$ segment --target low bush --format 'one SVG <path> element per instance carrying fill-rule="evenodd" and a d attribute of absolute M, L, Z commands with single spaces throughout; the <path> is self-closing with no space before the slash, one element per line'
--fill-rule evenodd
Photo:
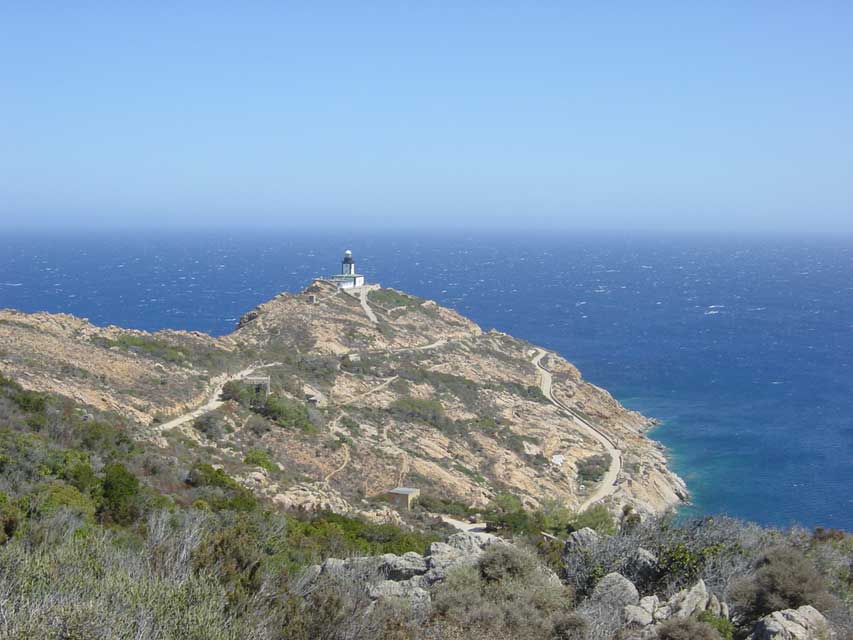
<path fill-rule="evenodd" d="M 196 419 L 193 423 L 193 427 L 208 438 L 215 441 L 221 439 L 224 434 L 225 422 L 214 412 L 210 412 Z"/>
<path fill-rule="evenodd" d="M 433 588 L 433 603 L 437 614 L 451 624 L 473 631 L 475 636 L 490 632 L 508 636 L 515 634 L 530 639 L 571 638 L 584 625 L 571 613 L 572 593 L 558 581 L 554 581 L 539 567 L 535 557 L 517 547 L 497 544 L 488 547 L 475 566 L 458 568 L 450 572 L 447 579 Z"/>
<path fill-rule="evenodd" d="M 102 484 L 102 499 L 99 514 L 103 518 L 109 521 L 121 524 L 130 524 L 140 515 L 140 484 L 137 478 L 127 470 L 125 466 L 119 463 L 111 463 L 104 468 L 104 478 Z"/>
<path fill-rule="evenodd" d="M 706 623 L 690 618 L 682 619 L 671 619 L 661 624 L 657 631 L 657 638 L 660 640 L 721 640 L 721 636 L 713 627 Z"/>
<path fill-rule="evenodd" d="M 399 292 L 393 289 L 382 289 L 371 290 L 368 294 L 368 298 L 371 303 L 381 306 L 388 310 L 399 307 L 404 307 L 419 306 L 424 300 L 417 298 Z"/>
<path fill-rule="evenodd" d="M 80 517 L 87 522 L 94 521 L 96 506 L 92 498 L 70 485 L 58 480 L 54 480 L 46 483 L 32 495 L 27 496 L 25 502 L 29 508 L 29 515 L 38 518 L 45 518 L 61 510 L 66 510 Z"/>
<path fill-rule="evenodd" d="M 22 515 L 16 504 L 11 503 L 6 493 L 0 492 L 0 545 L 5 544 L 15 533 L 21 520 Z"/>
<path fill-rule="evenodd" d="M 753 621 L 774 611 L 798 607 L 808 604 L 822 610 L 829 610 L 835 603 L 827 591 L 824 577 L 816 569 L 813 563 L 800 551 L 792 547 L 778 546 L 769 550 L 759 557 L 752 574 L 737 581 L 731 590 L 729 597 L 739 614 L 746 620 Z"/>
<path fill-rule="evenodd" d="M 605 452 L 605 454 L 595 455 L 578 461 L 576 464 L 577 473 L 579 480 L 585 483 L 597 483 L 603 478 L 610 466 L 611 462 L 611 456 Z"/>
<path fill-rule="evenodd" d="M 602 505 L 593 505 L 584 511 L 570 518 L 568 525 L 569 531 L 575 531 L 584 528 L 590 528 L 602 534 L 609 535 L 615 534 L 617 530 L 616 523 L 613 517 L 606 507 Z"/>
<path fill-rule="evenodd" d="M 418 508 L 434 513 L 445 514 L 453 516 L 466 517 L 474 514 L 476 511 L 470 508 L 464 503 L 448 498 L 439 497 L 429 493 L 421 493 L 417 500 L 417 504 Z"/>
<path fill-rule="evenodd" d="M 304 403 L 298 403 L 279 396 L 271 395 L 266 400 L 263 405 L 255 409 L 261 415 L 271 420 L 281 427 L 290 428 L 296 428 L 308 432 L 314 431 L 316 429 L 309 416 L 308 410 Z"/>
<path fill-rule="evenodd" d="M 268 452 L 260 449 L 252 449 L 244 456 L 244 463 L 260 467 L 271 473 L 279 472 L 280 468 L 279 465 L 272 460 Z"/>
<path fill-rule="evenodd" d="M 726 618 L 712 614 L 710 611 L 704 611 L 697 616 L 697 620 L 711 626 L 719 635 L 724 640 L 733 640 L 735 632 L 735 627 L 733 623 Z"/>
<path fill-rule="evenodd" d="M 444 409 L 440 401 L 433 399 L 422 399 L 410 397 L 402 397 L 394 401 L 390 407 L 391 411 L 399 418 L 405 420 L 421 422 L 432 426 L 439 427 L 443 426 L 447 421 L 444 413 Z"/>
<path fill-rule="evenodd" d="M 180 363 L 185 361 L 190 353 L 183 347 L 174 345 L 159 339 L 149 338 L 131 334 L 122 334 L 117 339 L 97 338 L 95 342 L 107 348 L 116 347 L 132 352 L 162 360 L 171 363 Z"/>
<path fill-rule="evenodd" d="M 214 511 L 229 510 L 241 512 L 252 511 L 260 508 L 260 504 L 251 491 L 241 485 L 222 470 L 205 463 L 196 463 L 190 470 L 186 478 L 186 483 L 197 490 L 195 498 L 202 500 Z"/>

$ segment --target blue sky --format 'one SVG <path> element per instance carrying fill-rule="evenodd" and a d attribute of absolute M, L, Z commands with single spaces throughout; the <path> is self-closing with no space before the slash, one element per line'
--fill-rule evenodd
<path fill-rule="evenodd" d="M 576 3 L 527 2 L 452 3 L 226 3 L 66 3 L 4 2 L 0 8 L 0 226 L 6 229 L 39 225 L 148 227 L 319 226 L 615 229 L 853 231 L 853 2 Z"/>

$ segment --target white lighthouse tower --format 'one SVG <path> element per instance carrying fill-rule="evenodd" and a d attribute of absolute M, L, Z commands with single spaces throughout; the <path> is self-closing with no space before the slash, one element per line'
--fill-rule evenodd
<path fill-rule="evenodd" d="M 341 263 L 341 273 L 332 277 L 331 281 L 335 283 L 340 289 L 346 289 L 364 286 L 365 282 L 364 276 L 357 273 L 355 261 L 351 250 L 346 250 Z"/>

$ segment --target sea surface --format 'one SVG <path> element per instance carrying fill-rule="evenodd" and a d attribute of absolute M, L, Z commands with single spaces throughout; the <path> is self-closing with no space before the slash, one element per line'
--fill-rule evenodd
<path fill-rule="evenodd" d="M 688 514 L 727 514 L 772 525 L 853 527 L 853 238 L 586 234 L 449 235 L 407 234 L 210 233 L 115 233 L 79 235 L 13 235 L 0 238 L 0 307 L 72 313 L 95 322 L 144 329 L 177 328 L 223 334 L 231 330 L 241 314 L 281 291 L 301 291 L 315 276 L 338 272 L 342 250 L 352 248 L 359 268 L 370 280 L 441 302 L 478 322 L 555 350 L 579 366 L 587 379 L 610 390 L 621 402 L 663 422 L 651 435 L 669 447 L 672 467 L 685 478 L 694 498 Z"/>

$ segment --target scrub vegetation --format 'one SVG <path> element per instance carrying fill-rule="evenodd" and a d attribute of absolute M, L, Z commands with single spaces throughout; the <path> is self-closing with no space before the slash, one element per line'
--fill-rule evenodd
<path fill-rule="evenodd" d="M 669 597 L 701 580 L 733 609 L 733 621 L 708 613 L 666 622 L 657 629 L 658 639 L 742 639 L 759 618 L 773 611 L 809 604 L 823 612 L 841 638 L 853 631 L 853 538 L 841 531 L 772 530 L 721 517 L 681 522 L 666 517 L 641 519 L 628 508 L 617 518 L 601 505 L 577 515 L 557 501 L 544 501 L 531 510 L 512 492 L 497 493 L 486 507 L 475 509 L 458 500 L 425 492 L 406 526 L 379 524 L 335 513 L 283 513 L 243 484 L 226 469 L 208 462 L 204 448 L 187 441 L 161 448 L 138 443 L 128 436 L 134 426 L 109 413 L 93 413 L 64 398 L 25 390 L 12 380 L 0 376 L 0 637 L 6 638 L 284 640 L 362 638 L 388 640 L 486 639 L 597 640 L 613 637 L 613 615 L 591 605 L 603 576 L 616 572 L 631 580 L 641 594 Z M 393 598 L 372 602 L 361 581 L 332 581 L 306 590 L 306 570 L 326 559 L 428 552 L 439 530 L 426 511 L 484 520 L 492 531 L 515 544 L 492 546 L 475 561 L 450 570 L 445 579 L 428 587 L 432 605 L 427 611 Z M 263 399 L 234 384 L 226 392 L 245 417 L 245 432 L 315 428 L 305 404 L 284 392 Z M 445 426 L 449 423 L 439 400 L 400 399 L 391 410 L 411 421 Z M 263 446 L 255 443 L 233 463 L 274 475 L 287 475 Z M 228 438 L 227 407 L 198 419 L 193 426 L 202 439 Z M 598 532 L 595 545 L 571 552 L 563 542 L 575 532 L 588 529 Z M 653 568 L 639 568 L 633 560 L 639 547 L 658 559 Z M 340 422 L 351 434 L 361 429 L 355 418 Z M 496 420 L 483 419 L 477 428 L 501 429 Z"/>

